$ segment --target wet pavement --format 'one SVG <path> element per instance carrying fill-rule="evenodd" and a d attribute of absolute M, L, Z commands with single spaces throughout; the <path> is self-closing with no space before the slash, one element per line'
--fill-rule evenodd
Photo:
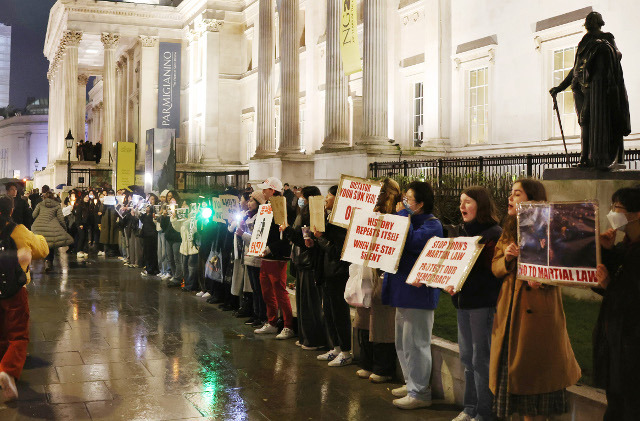
<path fill-rule="evenodd" d="M 32 282 L 28 287 L 31 313 L 31 341 L 25 370 L 18 384 L 19 402 L 0 404 L 0 421 L 36 419 L 82 420 L 175 420 L 179 419 L 260 420 L 450 420 L 458 414 L 460 408 L 436 401 L 431 408 L 404 412 L 393 407 L 391 389 L 399 386 L 399 382 L 378 385 L 356 378 L 357 365 L 331 369 L 315 358 L 320 352 L 302 350 L 294 345 L 294 340 L 281 341 L 273 339 L 274 335 L 258 336 L 240 320 L 191 294 L 162 286 L 159 279 L 141 279 L 140 269 L 126 268 L 116 259 L 89 258 L 83 264 L 63 253 L 51 274 L 43 274 L 42 262 L 33 263 Z"/>

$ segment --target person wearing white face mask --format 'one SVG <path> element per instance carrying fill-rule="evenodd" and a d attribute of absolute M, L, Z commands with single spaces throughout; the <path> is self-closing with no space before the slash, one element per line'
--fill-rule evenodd
<path fill-rule="evenodd" d="M 594 375 L 596 386 L 606 389 L 608 406 L 603 421 L 625 421 L 638 420 L 639 414 L 635 400 L 640 390 L 638 382 L 640 375 L 640 317 L 638 310 L 640 302 L 640 225 L 640 186 L 633 188 L 621 188 L 612 195 L 612 210 L 607 216 L 612 228 L 601 234 L 602 264 L 598 265 L 596 276 L 599 286 L 595 291 L 604 296 L 594 334 Z M 625 236 L 622 242 L 614 246 L 617 231 L 623 231 Z"/>

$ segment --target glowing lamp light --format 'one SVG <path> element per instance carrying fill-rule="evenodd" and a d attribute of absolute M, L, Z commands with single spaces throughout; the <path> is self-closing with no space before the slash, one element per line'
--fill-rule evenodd
<path fill-rule="evenodd" d="M 212 216 L 213 212 L 211 208 L 205 207 L 203 208 L 202 209 L 202 217 L 205 219 L 210 219 Z"/>

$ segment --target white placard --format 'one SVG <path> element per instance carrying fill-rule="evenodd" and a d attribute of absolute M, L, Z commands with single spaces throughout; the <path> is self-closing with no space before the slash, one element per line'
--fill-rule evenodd
<path fill-rule="evenodd" d="M 362 209 L 368 212 L 373 212 L 379 196 L 382 186 L 382 182 L 369 180 L 350 176 L 342 175 L 336 195 L 334 206 L 331 216 L 330 223 L 344 228 L 348 228 L 350 222 L 351 216 L 355 209 Z"/>
<path fill-rule="evenodd" d="M 273 219 L 273 212 L 270 204 L 260 205 L 254 226 L 248 252 L 247 253 L 248 256 L 260 256 L 265 251 L 270 230 Z"/>
<path fill-rule="evenodd" d="M 455 292 L 460 291 L 483 248 L 485 244 L 480 244 L 481 236 L 467 237 L 445 238 L 433 237 L 428 241 L 407 278 L 406 282 L 412 284 L 418 282 L 431 287 L 444 289 L 448 286 L 453 286 Z"/>
<path fill-rule="evenodd" d="M 220 195 L 219 198 L 221 202 L 222 206 L 222 218 L 228 221 L 232 219 L 239 211 L 239 201 L 237 196 L 231 195 Z"/>
<path fill-rule="evenodd" d="M 71 215 L 73 207 L 74 206 L 70 205 L 63 208 L 62 207 L 62 211 L 63 217 L 65 217 Z"/>
<path fill-rule="evenodd" d="M 389 273 L 396 273 L 407 236 L 410 221 L 409 217 L 389 214 L 382 214 L 366 211 L 362 209 L 356 209 L 353 214 L 343 249 L 341 260 L 363 265 L 372 268 L 378 268 Z"/>
<path fill-rule="evenodd" d="M 116 204 L 116 197 L 114 196 L 105 196 L 104 199 L 103 204 L 106 205 L 115 206 Z"/>
<path fill-rule="evenodd" d="M 216 222 L 222 223 L 226 223 L 226 221 L 223 216 L 223 211 L 224 207 L 220 198 L 216 197 L 212 197 L 211 202 L 212 200 L 212 220 Z"/>

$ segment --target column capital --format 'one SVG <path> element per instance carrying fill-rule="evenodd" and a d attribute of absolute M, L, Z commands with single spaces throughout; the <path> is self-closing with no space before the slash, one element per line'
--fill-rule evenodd
<path fill-rule="evenodd" d="M 117 47 L 119 40 L 119 34 L 106 33 L 102 33 L 101 36 L 101 41 L 105 49 L 114 49 Z"/>
<path fill-rule="evenodd" d="M 215 19 L 202 19 L 198 26 L 198 29 L 201 34 L 208 32 L 219 32 L 224 25 L 224 21 Z"/>
<path fill-rule="evenodd" d="M 61 43 L 66 46 L 77 47 L 79 44 L 82 38 L 83 34 L 81 31 L 74 31 L 66 30 L 63 35 Z"/>
<path fill-rule="evenodd" d="M 88 83 L 89 75 L 85 74 L 79 74 L 78 77 L 78 84 L 87 86 L 85 85 Z"/>
<path fill-rule="evenodd" d="M 187 42 L 188 45 L 190 45 L 195 41 L 196 41 L 199 36 L 199 32 L 193 29 L 186 29 L 185 31 L 185 35 Z"/>
<path fill-rule="evenodd" d="M 154 47 L 158 45 L 158 37 L 156 36 L 152 36 L 140 35 L 139 38 L 142 47 Z"/>

